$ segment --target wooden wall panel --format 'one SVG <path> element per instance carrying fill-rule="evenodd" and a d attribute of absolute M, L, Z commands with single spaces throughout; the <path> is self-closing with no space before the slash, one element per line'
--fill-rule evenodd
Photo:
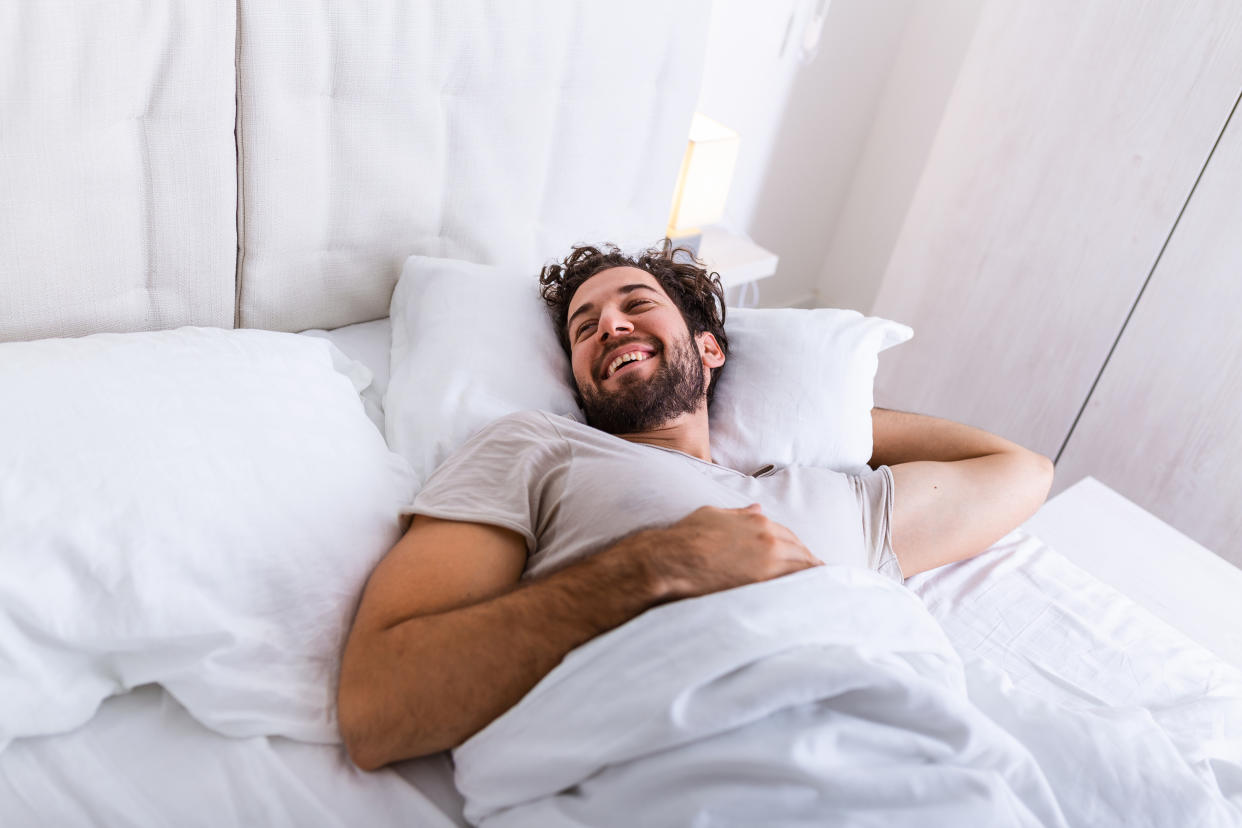
<path fill-rule="evenodd" d="M 892 255 L 873 312 L 914 326 L 915 339 L 883 356 L 877 381 L 877 404 L 941 416 L 980 426 L 1055 457 L 1224 123 L 1242 82 L 1242 6 L 1223 0 L 1176 3 L 1115 0 L 1085 4 L 1063 0 L 990 0 L 983 13 Z"/>
<path fill-rule="evenodd" d="M 1242 566 L 1242 113 L 1236 111 L 1075 430 L 1057 468 L 1058 488 L 1090 474 L 1236 565 Z"/>

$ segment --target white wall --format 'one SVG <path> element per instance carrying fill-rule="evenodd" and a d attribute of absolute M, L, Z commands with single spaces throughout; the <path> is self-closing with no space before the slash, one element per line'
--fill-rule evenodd
<path fill-rule="evenodd" d="M 699 110 L 740 132 L 741 146 L 724 222 L 782 257 L 776 276 L 762 282 L 761 305 L 829 305 L 869 311 L 901 223 L 983 0 L 832 0 L 823 23 L 817 53 L 804 63 L 798 49 L 818 0 L 714 0 Z"/>
<path fill-rule="evenodd" d="M 821 306 L 846 307 L 871 312 L 893 248 L 899 234 L 977 23 L 985 0 L 916 0 L 909 18 L 848 191 L 832 231 L 831 239 L 817 284 L 817 301 Z"/>
<path fill-rule="evenodd" d="M 835 220 L 868 130 L 912 0 L 833 0 L 828 8 L 817 55 L 807 63 L 800 62 L 798 48 L 817 0 L 714 0 L 699 110 L 741 133 L 741 144 L 724 223 L 747 234 L 782 258 L 776 275 L 762 283 L 761 305 L 811 304 Z"/>

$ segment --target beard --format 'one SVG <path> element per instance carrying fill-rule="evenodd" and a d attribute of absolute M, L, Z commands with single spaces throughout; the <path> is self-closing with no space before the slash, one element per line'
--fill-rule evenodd
<path fill-rule="evenodd" d="M 674 343 L 670 349 L 658 349 L 656 356 L 663 356 L 661 363 L 647 381 L 636 376 L 622 376 L 614 389 L 605 391 L 595 387 L 579 390 L 579 402 L 589 425 L 612 434 L 630 434 L 654 429 L 682 414 L 695 412 L 705 400 L 705 368 L 691 338 L 688 334 L 685 339 Z"/>

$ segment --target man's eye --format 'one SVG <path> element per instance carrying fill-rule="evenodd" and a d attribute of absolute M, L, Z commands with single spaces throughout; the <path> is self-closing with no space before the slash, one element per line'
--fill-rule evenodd
<path fill-rule="evenodd" d="M 590 329 L 594 327 L 594 323 L 586 323 L 578 329 L 576 334 L 576 338 L 580 338 Z"/>

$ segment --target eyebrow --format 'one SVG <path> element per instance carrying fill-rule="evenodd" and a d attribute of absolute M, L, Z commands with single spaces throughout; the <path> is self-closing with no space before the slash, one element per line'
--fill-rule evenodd
<path fill-rule="evenodd" d="M 571 329 L 575 318 L 582 314 L 589 312 L 595 309 L 594 303 L 585 303 L 572 313 L 567 321 L 566 326 L 566 330 Z M 657 292 L 653 286 L 641 283 L 626 284 L 617 290 L 622 294 L 628 294 L 640 289 L 645 289 L 654 293 Z"/>

